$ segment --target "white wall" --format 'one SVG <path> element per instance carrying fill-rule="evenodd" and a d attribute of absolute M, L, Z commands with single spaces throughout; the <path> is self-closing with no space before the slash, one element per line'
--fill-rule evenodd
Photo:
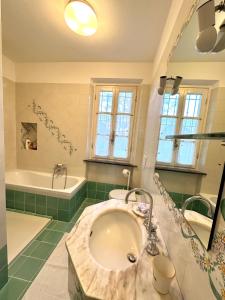
<path fill-rule="evenodd" d="M 6 78 L 12 81 L 16 81 L 16 76 L 15 63 L 7 57 L 3 55 L 2 56 L 2 70 L 3 74 L 2 74 L 4 78 Z"/>

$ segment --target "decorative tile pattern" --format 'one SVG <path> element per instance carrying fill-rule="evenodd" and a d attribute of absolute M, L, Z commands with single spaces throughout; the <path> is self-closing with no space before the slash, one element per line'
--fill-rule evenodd
<path fill-rule="evenodd" d="M 41 106 L 37 104 L 36 104 L 35 100 L 33 100 L 32 105 L 27 106 L 30 108 L 32 108 L 33 113 L 38 116 L 39 120 L 43 122 L 45 126 L 48 130 L 53 136 L 56 136 L 58 143 L 62 145 L 64 150 L 69 152 L 70 156 L 71 155 L 77 150 L 70 141 L 66 138 L 65 134 L 63 134 L 59 128 L 60 127 L 55 126 L 54 122 L 53 121 L 49 119 L 48 115 L 43 111 Z"/>

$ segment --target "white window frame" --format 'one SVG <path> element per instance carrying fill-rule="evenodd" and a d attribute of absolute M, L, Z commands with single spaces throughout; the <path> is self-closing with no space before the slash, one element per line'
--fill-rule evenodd
<path fill-rule="evenodd" d="M 131 162 L 132 156 L 133 146 L 132 148 L 134 137 L 134 129 L 136 121 L 137 100 L 138 86 L 124 85 L 94 85 L 94 98 L 92 116 L 92 123 L 91 146 L 91 157 L 94 159 L 101 159 L 109 161 L 120 162 Z M 133 92 L 132 109 L 131 113 L 126 113 L 131 116 L 131 120 L 129 133 L 128 152 L 128 158 L 118 158 L 113 156 L 114 142 L 116 123 L 116 115 L 127 115 L 124 113 L 119 113 L 117 112 L 119 92 L 124 91 L 130 92 L 129 91 Z M 98 118 L 97 118 L 99 111 L 99 106 L 100 92 L 102 91 L 109 91 L 113 92 L 113 107 L 111 113 L 103 113 L 106 114 L 110 114 L 112 117 L 110 132 L 110 136 L 109 155 L 107 156 L 99 156 L 95 154 L 97 130 L 97 124 Z"/>
<path fill-rule="evenodd" d="M 187 94 L 202 94 L 202 101 L 201 110 L 199 118 L 192 118 L 194 119 L 198 119 L 199 121 L 198 133 L 203 133 L 205 129 L 207 112 L 208 110 L 209 88 L 202 87 L 198 87 L 182 86 L 179 90 L 179 101 L 178 108 L 176 116 L 171 116 L 160 114 L 160 128 L 161 126 L 161 118 L 165 117 L 168 118 L 177 118 L 176 126 L 176 130 L 175 135 L 180 134 L 182 120 L 187 118 L 192 119 L 191 117 L 184 117 L 185 102 L 185 98 Z M 192 165 L 178 164 L 178 155 L 181 139 L 173 139 L 173 153 L 172 162 L 170 163 L 163 162 L 157 161 L 157 155 L 156 158 L 156 166 L 169 167 L 191 169 L 198 169 L 199 163 L 199 156 L 201 149 L 201 140 L 196 140 L 196 153 L 194 158 L 194 162 Z M 160 137 L 160 133 L 159 131 L 158 146 L 159 146 Z M 163 99 L 162 101 L 162 108 L 163 106 Z"/>

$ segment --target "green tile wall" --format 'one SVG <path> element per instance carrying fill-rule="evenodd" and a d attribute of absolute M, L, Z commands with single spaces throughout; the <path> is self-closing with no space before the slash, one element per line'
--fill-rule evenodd
<path fill-rule="evenodd" d="M 5 285 L 8 280 L 8 269 L 7 252 L 7 245 L 6 245 L 0 249 L 0 289 Z"/>
<path fill-rule="evenodd" d="M 207 214 L 208 210 L 206 206 L 202 203 L 200 201 L 196 201 L 191 203 L 186 208 L 197 212 L 205 216 L 209 216 Z M 176 205 L 177 208 L 181 208 L 185 200 L 193 195 L 188 194 L 184 194 L 172 192 L 169 192 L 170 195 Z"/>
<path fill-rule="evenodd" d="M 77 193 L 73 197 L 72 199 L 63 199 L 35 194 L 10 190 L 6 190 L 6 205 L 8 209 L 17 210 L 28 212 L 34 214 L 51 216 L 54 219 L 68 222 L 72 218 L 74 214 L 78 209 L 85 198 L 86 198 L 87 184 L 86 182 Z"/>
<path fill-rule="evenodd" d="M 124 189 L 127 187 L 123 185 L 118 185 L 105 183 L 101 183 L 89 181 L 78 191 L 72 199 L 61 199 L 59 198 L 29 193 L 10 190 L 6 190 L 6 204 L 8 209 L 18 210 L 34 214 L 51 216 L 53 219 L 62 221 L 69 222 L 79 208 L 82 203 L 86 197 L 100 201 L 109 200 L 109 192 L 114 189 Z"/>

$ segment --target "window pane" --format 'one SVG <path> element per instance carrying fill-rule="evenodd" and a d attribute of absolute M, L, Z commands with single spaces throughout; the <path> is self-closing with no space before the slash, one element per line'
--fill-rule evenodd
<path fill-rule="evenodd" d="M 173 150 L 173 141 L 168 140 L 160 140 L 159 143 L 157 157 L 157 161 L 160 162 L 170 163 L 172 162 Z"/>
<path fill-rule="evenodd" d="M 116 120 L 116 126 L 115 135 L 118 136 L 124 136 L 128 137 L 129 136 L 130 124 L 130 118 L 132 118 L 128 115 L 117 115 Z"/>
<path fill-rule="evenodd" d="M 201 94 L 190 94 L 186 95 L 185 103 L 184 116 L 187 117 L 199 117 L 200 115 L 201 108 L 202 96 Z"/>
<path fill-rule="evenodd" d="M 97 135 L 96 146 L 96 150 L 95 148 L 96 154 L 96 155 L 101 156 L 107 156 L 109 155 L 108 151 L 109 147 L 109 136 L 107 136 Z"/>
<path fill-rule="evenodd" d="M 176 118 L 169 118 L 163 117 L 161 118 L 160 133 L 160 139 L 166 139 L 164 138 L 168 135 L 172 135 L 175 134 L 176 126 Z"/>
<path fill-rule="evenodd" d="M 163 98 L 163 104 L 162 111 L 162 115 L 175 116 L 177 115 L 178 106 L 179 98 L 179 94 L 174 95 L 168 94 L 170 93 L 165 93 L 164 97 Z"/>
<path fill-rule="evenodd" d="M 181 141 L 180 144 L 178 155 L 178 162 L 179 164 L 188 165 L 193 165 L 194 163 L 195 154 L 196 146 L 196 142 L 194 141 Z"/>
<path fill-rule="evenodd" d="M 99 112 L 111 112 L 112 110 L 113 94 L 113 92 L 109 91 L 102 91 L 100 92 L 99 103 Z"/>
<path fill-rule="evenodd" d="M 98 114 L 97 127 L 97 134 L 104 135 L 110 135 L 111 119 L 111 115 L 105 114 Z"/>
<path fill-rule="evenodd" d="M 121 113 L 131 113 L 132 109 L 132 103 L 133 93 L 131 92 L 126 92 L 122 91 L 124 92 L 119 92 L 118 101 L 118 112 Z"/>
<path fill-rule="evenodd" d="M 114 148 L 114 152 L 113 156 L 117 158 L 127 158 L 128 156 L 128 137 L 123 137 L 117 136 L 115 137 Z"/>
<path fill-rule="evenodd" d="M 194 134 L 198 132 L 198 130 L 199 120 L 193 119 L 183 119 L 181 127 L 181 134 Z"/>

